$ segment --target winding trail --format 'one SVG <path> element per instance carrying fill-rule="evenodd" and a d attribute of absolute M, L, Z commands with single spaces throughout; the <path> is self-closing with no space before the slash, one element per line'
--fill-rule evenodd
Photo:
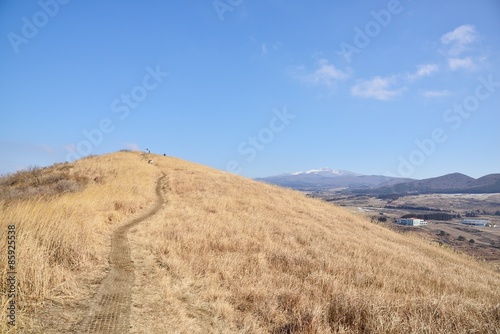
<path fill-rule="evenodd" d="M 165 202 L 163 191 L 162 182 L 167 176 L 163 172 L 163 176 L 158 179 L 156 187 L 157 200 L 153 208 L 145 214 L 134 219 L 118 228 L 113 233 L 111 237 L 111 249 L 109 257 L 110 261 L 110 270 L 102 282 L 100 287 L 90 303 L 90 308 L 88 314 L 82 321 L 76 331 L 78 333 L 117 333 L 121 334 L 129 332 L 130 324 L 131 296 L 132 288 L 134 281 L 134 266 L 130 254 L 130 248 L 127 233 L 131 228 L 158 213 Z"/>

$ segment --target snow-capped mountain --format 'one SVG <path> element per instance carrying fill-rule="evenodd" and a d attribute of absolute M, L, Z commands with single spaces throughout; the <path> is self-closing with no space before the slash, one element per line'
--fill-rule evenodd
<path fill-rule="evenodd" d="M 377 175 L 364 175 L 344 170 L 339 170 L 326 167 L 324 168 L 300 172 L 288 173 L 256 179 L 268 183 L 304 191 L 346 191 L 359 194 L 396 194 L 440 193 L 498 193 L 500 188 L 500 173 L 487 175 L 481 178 L 475 179 L 463 174 L 455 173 L 433 178 L 418 180 Z"/>
<path fill-rule="evenodd" d="M 269 183 L 301 190 L 309 191 L 331 189 L 369 189 L 383 184 L 386 185 L 408 181 L 410 180 L 378 175 L 364 175 L 345 170 L 334 169 L 327 167 L 307 171 L 288 173 L 256 179 Z"/>
<path fill-rule="evenodd" d="M 289 173 L 288 175 L 299 176 L 300 175 L 316 175 L 324 177 L 328 177 L 349 176 L 361 176 L 361 174 L 358 174 L 350 171 L 337 169 L 333 169 L 328 167 L 324 167 L 324 168 L 313 170 L 298 172 Z M 287 175 L 288 174 L 281 174 L 283 175 Z"/>

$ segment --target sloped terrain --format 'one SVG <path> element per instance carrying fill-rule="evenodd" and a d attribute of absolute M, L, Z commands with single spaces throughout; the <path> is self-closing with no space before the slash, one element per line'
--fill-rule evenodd
<path fill-rule="evenodd" d="M 146 212 L 156 201 L 155 184 L 161 173 L 157 169 L 143 168 L 147 163 L 146 157 L 137 154 L 124 152 L 111 155 L 82 159 L 73 164 L 65 163 L 42 169 L 33 169 L 13 175 L 16 182 L 0 182 L 3 194 L 16 194 L 0 198 L 0 228 L 2 239 L 0 243 L 0 254 L 7 254 L 6 245 L 3 237 L 8 225 L 15 225 L 17 233 L 16 257 L 18 265 L 16 269 L 17 293 L 16 327 L 9 327 L 5 321 L 0 321 L 0 332 L 35 333 L 66 333 L 76 323 L 82 320 L 87 312 L 88 300 L 95 294 L 109 267 L 109 256 L 111 244 L 111 235 L 117 226 Z M 86 180 L 70 191 L 51 190 L 50 181 L 39 182 L 43 188 L 37 188 L 36 176 L 43 180 L 67 180 L 72 183 L 77 180 Z M 6 314 L 7 301 L 6 286 L 7 261 L 0 261 L 0 308 L 2 314 Z M 13 180 L 12 176 L 7 176 L 6 180 Z"/>
<path fill-rule="evenodd" d="M 102 181 L 89 183 L 81 190 L 41 199 L 3 200 L 0 229 L 6 230 L 6 225 L 17 221 L 19 238 L 32 246 L 20 250 L 19 284 L 24 307 L 19 311 L 19 332 L 69 332 L 88 315 L 88 299 L 95 295 L 110 266 L 108 260 L 112 234 L 121 224 L 151 210 L 156 203 L 155 182 L 164 172 L 167 180 L 163 193 L 166 202 L 156 214 L 136 225 L 127 234 L 135 277 L 130 300 L 129 333 L 399 333 L 403 332 L 442 333 L 496 333 L 500 327 L 500 275 L 481 263 L 445 248 L 432 245 L 420 238 L 399 234 L 369 222 L 336 206 L 306 197 L 299 193 L 250 180 L 170 157 L 154 156 L 155 165 L 150 165 L 141 153 L 123 152 L 77 161 L 73 168 L 93 181 L 97 173 Z M 61 313 L 51 313 L 57 305 L 65 310 Z M 44 210 L 35 208 L 37 201 L 44 203 Z M 60 210 L 67 210 L 71 215 L 60 216 Z M 67 326 L 58 325 L 62 318 L 68 322 Z M 0 252 L 5 252 L 4 244 L 0 244 Z M 38 214 L 22 214 L 21 210 Z M 44 285 L 42 291 L 34 287 Z"/>

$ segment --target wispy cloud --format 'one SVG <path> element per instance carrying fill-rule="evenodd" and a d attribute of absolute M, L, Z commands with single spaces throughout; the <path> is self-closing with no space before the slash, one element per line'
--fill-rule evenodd
<path fill-rule="evenodd" d="M 69 152 L 76 152 L 77 150 L 76 145 L 72 144 L 67 144 L 69 145 L 65 145 L 65 150 Z"/>
<path fill-rule="evenodd" d="M 43 145 L 39 145 L 36 147 L 40 150 L 50 154 L 55 153 L 55 149 L 52 147 L 46 144 L 41 144 Z"/>
<path fill-rule="evenodd" d="M 261 42 L 260 45 L 260 56 L 264 57 L 265 56 L 273 52 L 275 52 L 281 49 L 283 45 L 281 42 L 268 43 L 266 42 Z M 254 38 L 253 37 L 252 40 L 255 44 L 256 42 Z"/>
<path fill-rule="evenodd" d="M 463 53 L 472 50 L 472 44 L 477 40 L 479 36 L 474 25 L 466 24 L 467 25 L 462 25 L 441 36 L 441 42 L 445 48 L 444 53 L 447 57 L 447 61 L 448 67 L 452 72 L 460 69 L 473 70 L 479 66 L 475 63 L 482 60 L 469 56 L 465 57 Z"/>
<path fill-rule="evenodd" d="M 261 43 L 261 56 L 264 56 L 269 52 L 268 47 L 266 43 Z"/>
<path fill-rule="evenodd" d="M 462 25 L 449 32 L 445 34 L 441 38 L 441 42 L 445 45 L 449 46 L 448 53 L 453 56 L 457 56 L 469 49 L 471 43 L 472 43 L 477 39 L 477 35 L 476 31 L 475 26 L 470 24 L 465 24 L 467 25 Z"/>
<path fill-rule="evenodd" d="M 318 60 L 316 69 L 312 71 L 307 71 L 304 66 L 296 67 L 294 71 L 296 76 L 302 81 L 309 84 L 317 86 L 325 86 L 328 88 L 336 87 L 335 86 L 338 81 L 346 80 L 349 76 L 349 73 L 341 70 L 337 68 L 326 59 L 323 58 Z"/>
<path fill-rule="evenodd" d="M 123 143 L 123 146 L 127 149 L 135 151 L 139 151 L 141 150 L 138 144 L 132 143 Z"/>
<path fill-rule="evenodd" d="M 410 84 L 419 79 L 430 76 L 439 71 L 439 66 L 436 64 L 421 64 L 423 65 L 418 65 L 416 71 L 411 73 L 398 73 L 391 76 L 377 76 L 369 80 L 364 80 L 358 81 L 358 83 L 351 88 L 351 95 L 356 97 L 367 98 L 372 98 L 384 101 L 391 99 L 402 94 L 408 88 L 404 85 Z"/>
<path fill-rule="evenodd" d="M 422 95 L 423 96 L 427 98 L 435 98 L 446 97 L 451 95 L 451 92 L 447 90 L 429 90 L 423 92 Z"/>
<path fill-rule="evenodd" d="M 360 81 L 350 89 L 353 96 L 364 98 L 372 98 L 383 101 L 391 99 L 402 94 L 406 88 L 404 87 L 397 88 L 393 87 L 397 84 L 397 76 L 386 77 L 382 77 L 378 76 L 368 80 Z"/>
<path fill-rule="evenodd" d="M 417 71 L 408 75 L 408 79 L 410 80 L 414 80 L 429 76 L 439 71 L 439 66 L 436 64 L 423 64 L 425 65 L 421 65 L 417 66 Z"/>
<path fill-rule="evenodd" d="M 49 155 L 58 153 L 61 148 L 54 147 L 47 144 L 41 144 L 29 142 L 5 141 L 0 141 L 0 147 L 8 148 L 14 151 L 24 152 L 37 153 L 41 152 L 49 154 Z"/>
<path fill-rule="evenodd" d="M 477 67 L 476 66 L 471 57 L 467 57 L 463 58 L 449 58 L 448 61 L 448 65 L 450 69 L 450 70 L 454 71 L 460 69 L 473 70 Z"/>

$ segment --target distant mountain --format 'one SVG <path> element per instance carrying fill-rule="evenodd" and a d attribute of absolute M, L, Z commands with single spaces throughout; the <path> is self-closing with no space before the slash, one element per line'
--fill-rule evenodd
<path fill-rule="evenodd" d="M 364 175 L 344 170 L 340 170 L 326 167 L 321 169 L 282 174 L 256 179 L 264 182 L 295 189 L 303 191 L 314 191 L 339 190 L 362 194 L 398 194 L 402 195 L 413 194 L 438 193 L 500 193 L 500 174 L 492 174 L 476 179 L 460 173 L 453 173 L 442 176 L 420 180 L 376 175 Z"/>
<path fill-rule="evenodd" d="M 286 174 L 282 174 L 282 176 L 284 175 L 297 176 L 302 176 L 311 175 L 323 177 L 335 177 L 356 176 L 361 176 L 361 174 L 359 174 L 352 172 L 344 170 L 333 169 L 331 168 L 325 167 L 318 170 L 311 170 L 303 172 L 298 172 Z"/>
<path fill-rule="evenodd" d="M 399 183 L 411 181 L 412 179 L 399 178 L 377 175 L 364 175 L 344 170 L 340 170 L 326 167 L 316 170 L 312 170 L 300 172 L 288 173 L 256 179 L 264 182 L 304 191 L 311 191 L 341 189 L 369 189 L 383 185 L 393 185 Z"/>
<path fill-rule="evenodd" d="M 460 173 L 451 173 L 443 176 L 415 181 L 400 183 L 393 185 L 381 185 L 374 189 L 370 189 L 370 193 L 383 194 L 412 194 L 435 193 L 500 193 L 500 174 L 492 174 L 476 179 Z"/>

